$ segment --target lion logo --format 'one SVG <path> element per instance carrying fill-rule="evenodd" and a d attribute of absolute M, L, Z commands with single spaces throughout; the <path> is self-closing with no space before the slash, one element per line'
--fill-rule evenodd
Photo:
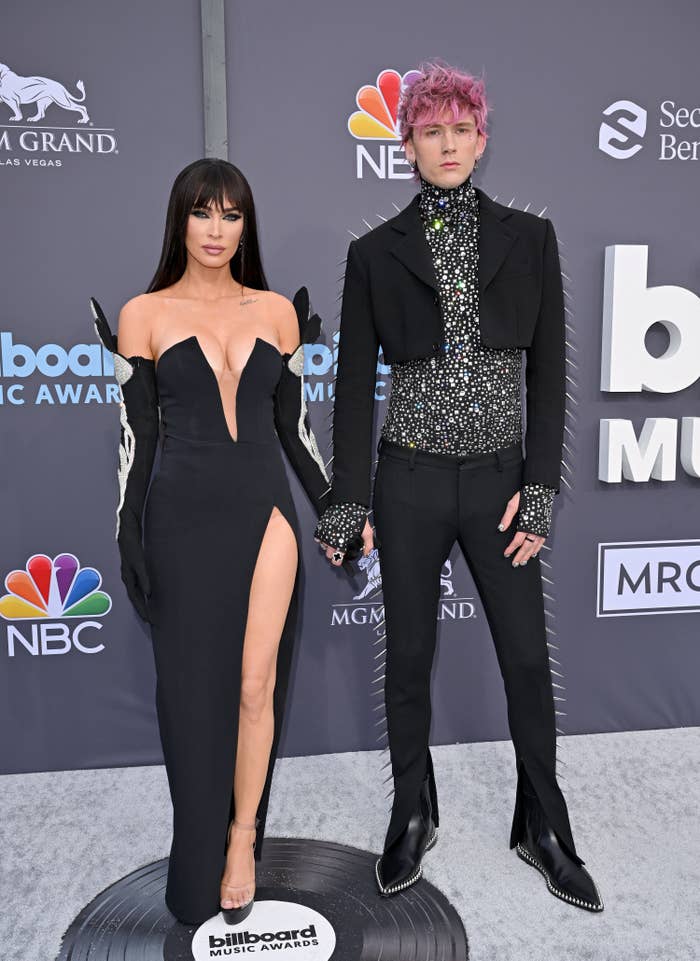
<path fill-rule="evenodd" d="M 76 86 L 82 97 L 75 97 L 59 82 L 48 78 L 36 76 L 26 77 L 16 74 L 5 64 L 0 64 L 0 101 L 8 105 L 13 112 L 9 120 L 20 121 L 24 119 L 21 109 L 22 105 L 37 103 L 36 115 L 26 118 L 27 122 L 36 122 L 43 119 L 47 108 L 53 103 L 64 109 L 80 113 L 79 123 L 89 123 L 89 117 L 86 109 L 83 105 L 85 98 L 85 90 L 82 81 L 78 81 Z"/>
<path fill-rule="evenodd" d="M 367 556 L 361 555 L 358 560 L 358 568 L 364 572 L 367 578 L 367 583 L 361 593 L 353 597 L 353 600 L 362 600 L 370 593 L 381 588 L 382 583 L 378 550 L 374 547 Z"/>
<path fill-rule="evenodd" d="M 368 556 L 360 555 L 358 562 L 359 569 L 364 572 L 367 578 L 367 584 L 360 593 L 352 598 L 357 601 L 363 600 L 367 595 L 376 590 L 381 589 L 382 581 L 378 549 L 373 548 Z M 452 564 L 449 558 L 444 563 L 441 571 L 440 580 L 441 596 L 446 597 L 454 596 L 455 592 L 452 581 Z"/>
<path fill-rule="evenodd" d="M 444 563 L 440 578 L 440 585 L 441 591 L 444 589 L 442 596 L 447 597 L 453 596 L 455 593 L 452 581 L 452 564 L 449 558 Z"/>

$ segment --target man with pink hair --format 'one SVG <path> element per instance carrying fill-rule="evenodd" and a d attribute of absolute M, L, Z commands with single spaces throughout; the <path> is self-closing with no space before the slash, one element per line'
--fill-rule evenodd
<path fill-rule="evenodd" d="M 548 220 L 494 203 L 470 180 L 487 144 L 487 106 L 483 81 L 446 65 L 426 63 L 404 91 L 398 115 L 406 154 L 420 181 L 420 194 L 397 216 L 350 244 L 343 297 L 334 420 L 334 472 L 331 499 L 315 534 L 333 565 L 374 546 L 369 518 L 372 423 L 378 346 L 392 367 L 391 395 L 381 437 L 372 500 L 382 575 L 387 639 L 385 697 L 394 784 L 393 812 L 375 875 L 380 892 L 388 897 L 420 879 L 422 856 L 437 842 L 437 793 L 428 743 L 431 717 L 430 686 L 442 565 L 458 540 L 484 606 L 504 682 L 517 769 L 516 801 L 510 842 L 521 858 L 542 872 L 552 893 L 575 906 L 598 912 L 604 908 L 595 884 L 576 852 L 565 802 L 555 776 L 556 726 L 547 643 L 539 553 L 550 528 L 553 499 L 559 488 L 564 419 L 565 374 L 563 293 L 555 232 Z M 525 456 L 522 447 L 521 375 L 523 350 L 527 358 Z"/>

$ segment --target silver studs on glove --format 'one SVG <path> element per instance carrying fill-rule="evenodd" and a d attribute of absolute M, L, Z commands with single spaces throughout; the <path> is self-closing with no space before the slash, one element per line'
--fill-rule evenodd
<path fill-rule="evenodd" d="M 534 483 L 529 483 L 524 485 L 520 493 L 518 529 L 536 535 L 547 537 L 551 528 L 553 502 L 556 491 L 545 485 Z"/>
<path fill-rule="evenodd" d="M 342 551 L 346 550 L 351 541 L 362 534 L 367 517 L 367 507 L 361 504 L 352 502 L 333 504 L 325 510 L 319 521 L 314 534 L 321 542 Z"/>

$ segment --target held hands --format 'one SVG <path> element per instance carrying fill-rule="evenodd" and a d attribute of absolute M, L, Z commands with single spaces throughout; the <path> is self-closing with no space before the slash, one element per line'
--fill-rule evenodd
<path fill-rule="evenodd" d="M 531 557 L 536 557 L 545 541 L 545 537 L 518 530 L 504 551 L 504 556 L 510 558 L 513 554 L 512 567 L 524 566 Z M 518 510 L 520 501 L 520 493 L 518 490 L 509 500 L 498 527 L 499 531 L 506 531 L 512 522 Z"/>
<path fill-rule="evenodd" d="M 545 537 L 524 531 L 518 530 L 504 551 L 504 557 L 511 558 L 513 567 L 524 566 L 531 557 L 537 557 L 545 541 Z M 506 509 L 497 528 L 505 532 L 510 526 L 518 511 L 520 502 L 520 492 L 518 491 L 507 502 Z M 345 558 L 345 552 L 326 543 L 318 538 L 314 538 L 325 552 L 326 556 L 333 566 L 341 567 Z M 367 518 L 362 531 L 362 554 L 367 557 L 374 546 L 373 530 Z"/>
<path fill-rule="evenodd" d="M 314 538 L 324 551 L 332 566 L 340 567 L 343 563 L 345 556 L 345 552 L 331 546 L 316 538 Z M 367 518 L 362 533 L 362 552 L 363 556 L 368 556 L 374 546 L 373 530 Z"/>

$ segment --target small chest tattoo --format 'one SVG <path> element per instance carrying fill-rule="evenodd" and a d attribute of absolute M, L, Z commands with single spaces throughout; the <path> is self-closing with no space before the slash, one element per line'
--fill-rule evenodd
<path fill-rule="evenodd" d="M 255 297 L 248 297 L 240 301 L 240 306 L 246 306 L 257 302 L 259 298 Z"/>

